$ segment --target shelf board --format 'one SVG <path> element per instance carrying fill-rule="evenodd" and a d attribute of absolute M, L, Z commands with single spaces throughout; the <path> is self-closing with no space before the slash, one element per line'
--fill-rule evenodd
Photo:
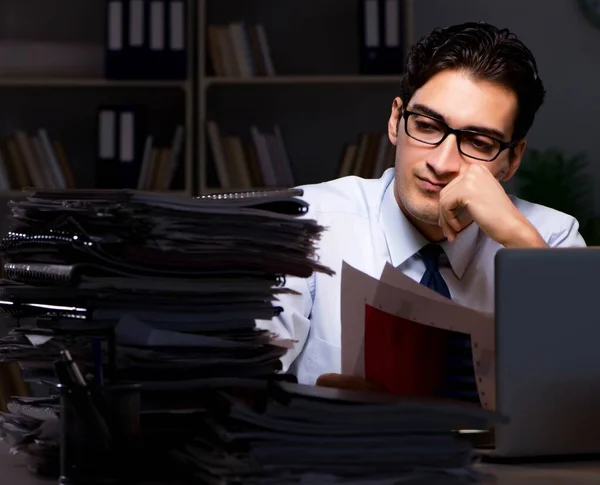
<path fill-rule="evenodd" d="M 201 195 L 213 195 L 234 193 L 257 192 L 279 190 L 285 190 L 291 188 L 287 186 L 279 187 L 264 187 L 242 188 L 232 188 L 210 187 L 201 187 Z"/>
<path fill-rule="evenodd" d="M 233 84 L 249 84 L 251 85 L 260 84 L 351 84 L 388 83 L 392 84 L 399 83 L 403 76 L 399 75 L 316 75 L 313 76 L 310 75 L 306 76 L 264 76 L 248 77 L 244 78 L 240 77 L 218 77 L 210 76 L 203 79 L 206 86 L 214 85 Z"/>
<path fill-rule="evenodd" d="M 10 190 L 0 191 L 0 199 L 13 198 L 21 197 L 25 197 L 29 195 L 37 189 L 27 190 L 20 190 L 16 189 L 14 190 Z M 158 194 L 178 196 L 189 196 L 190 194 L 185 190 L 170 190 L 166 191 L 142 191 L 144 192 Z"/>
<path fill-rule="evenodd" d="M 234 192 L 243 192 L 255 190 L 261 190 L 259 189 L 232 189 L 217 187 L 203 187 L 201 190 L 201 195 L 212 195 L 229 193 Z"/>
<path fill-rule="evenodd" d="M 172 196 L 189 197 L 191 194 L 186 190 L 167 190 L 165 191 L 144 191 L 142 192 L 153 194 L 165 195 Z"/>
<path fill-rule="evenodd" d="M 8 198 L 23 197 L 27 196 L 29 192 L 28 191 L 18 190 L 7 190 L 3 191 L 0 191 L 0 198 L 3 199 Z"/>
<path fill-rule="evenodd" d="M 133 87 L 180 88 L 185 89 L 187 85 L 187 81 L 155 80 L 116 80 L 100 78 L 66 77 L 46 77 L 48 76 L 14 77 L 9 76 L 7 77 L 0 77 L 0 87 Z"/>

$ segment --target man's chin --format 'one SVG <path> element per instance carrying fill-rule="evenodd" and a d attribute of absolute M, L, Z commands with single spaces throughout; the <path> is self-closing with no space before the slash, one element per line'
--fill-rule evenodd
<path fill-rule="evenodd" d="M 439 218 L 437 217 L 434 218 L 428 215 L 427 215 L 416 218 L 422 223 L 435 227 L 440 227 L 439 224 Z"/>
<path fill-rule="evenodd" d="M 437 205 L 433 206 L 427 206 L 415 207 L 413 206 L 408 208 L 410 218 L 423 224 L 439 227 L 439 210 Z"/>
<path fill-rule="evenodd" d="M 439 227 L 439 195 L 423 194 L 413 188 L 408 192 L 400 193 L 396 198 L 401 210 L 409 220 L 423 224 Z"/>

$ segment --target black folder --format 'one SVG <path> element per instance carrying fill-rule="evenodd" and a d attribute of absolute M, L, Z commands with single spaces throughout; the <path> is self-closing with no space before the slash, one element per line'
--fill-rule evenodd
<path fill-rule="evenodd" d="M 401 74 L 404 69 L 406 43 L 405 38 L 405 0 L 358 0 L 359 62 L 359 69 L 361 74 L 372 75 L 388 75 Z"/>
<path fill-rule="evenodd" d="M 136 188 L 141 169 L 146 131 L 146 111 L 143 106 L 135 105 L 103 105 L 97 109 L 97 146 L 96 169 L 96 187 L 108 189 L 129 188 Z"/>
<path fill-rule="evenodd" d="M 106 4 L 105 19 L 105 76 L 109 79 L 130 79 L 181 80 L 186 79 L 188 72 L 188 14 L 189 4 L 188 0 L 108 0 Z"/>

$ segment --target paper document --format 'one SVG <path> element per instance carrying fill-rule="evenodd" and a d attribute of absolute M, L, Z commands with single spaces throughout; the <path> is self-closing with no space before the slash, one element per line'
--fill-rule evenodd
<path fill-rule="evenodd" d="M 186 447 L 178 446 L 176 452 L 180 461 L 194 464 L 197 475 L 203 477 L 202 484 L 235 484 L 240 482 L 261 485 L 296 484 L 333 485 L 473 485 L 484 482 L 482 474 L 476 469 L 472 444 L 453 433 L 457 429 L 487 429 L 497 423 L 506 422 L 506 418 L 498 413 L 462 403 L 448 403 L 430 399 L 415 399 L 374 392 L 339 389 L 285 382 L 273 382 L 265 393 L 259 393 L 253 402 L 240 396 L 223 392 L 208 404 L 205 421 L 197 426 L 199 436 Z"/>
<path fill-rule="evenodd" d="M 401 394 L 432 395 L 436 380 L 443 369 L 441 358 L 449 331 L 470 334 L 477 387 L 482 407 L 491 410 L 495 410 L 494 327 L 494 315 L 469 309 L 439 295 L 428 288 L 414 281 L 389 265 L 385 267 L 379 279 L 370 276 L 343 262 L 342 272 L 341 320 L 342 324 L 342 373 L 362 377 L 381 385 L 391 392 Z"/>

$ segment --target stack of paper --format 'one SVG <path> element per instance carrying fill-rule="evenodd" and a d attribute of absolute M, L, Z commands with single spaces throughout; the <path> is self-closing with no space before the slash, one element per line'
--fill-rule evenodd
<path fill-rule="evenodd" d="M 60 435 L 60 427 L 59 414 L 60 406 L 58 397 L 12 397 L 7 404 L 8 412 L 0 414 L 0 438 L 6 441 L 14 452 L 23 452 L 28 458 L 28 467 L 37 473 L 45 475 L 55 475 L 59 473 L 58 466 Z"/>
<path fill-rule="evenodd" d="M 144 413 L 163 413 L 171 416 L 164 424 L 143 426 L 143 436 L 136 432 L 137 441 L 160 442 L 166 426 L 170 437 L 186 431 L 176 418 L 179 410 L 202 410 L 208 389 L 265 387 L 281 368 L 280 358 L 291 344 L 255 326 L 256 319 L 270 319 L 283 309 L 277 306 L 277 295 L 289 291 L 285 286 L 287 274 L 306 278 L 315 271 L 331 272 L 315 261 L 315 247 L 323 228 L 304 216 L 308 208 L 299 190 L 279 191 L 195 199 L 127 191 L 89 190 L 37 190 L 24 200 L 10 202 L 10 231 L 0 243 L 4 264 L 4 278 L 0 285 L 0 305 L 13 325 L 9 335 L 0 340 L 0 360 L 20 362 L 25 380 L 79 389 L 70 396 L 83 395 L 79 400 L 65 398 L 77 412 L 79 406 L 88 411 L 71 424 L 62 414 L 63 432 L 91 423 L 98 436 L 81 431 L 82 442 L 68 446 L 81 461 L 69 470 L 78 470 L 95 455 L 93 449 L 86 458 L 77 448 L 83 444 L 118 441 L 123 433 L 116 424 L 121 418 L 106 405 L 99 392 L 115 385 L 134 384 L 141 394 L 139 410 L 132 406 L 130 422 L 137 422 Z M 6 415 L 1 426 L 4 434 L 17 446 L 24 427 L 22 415 Z M 39 423 L 27 422 L 33 436 Z M 49 464 L 56 454 L 47 453 Z M 100 464 L 92 474 L 107 466 Z M 67 383 L 64 376 L 76 376 Z"/>
<path fill-rule="evenodd" d="M 314 271 L 330 271 L 314 261 L 315 244 L 323 228 L 303 217 L 308 205 L 299 198 L 300 191 L 285 191 L 227 197 L 192 199 L 127 191 L 65 191 L 39 190 L 23 201 L 11 202 L 10 231 L 0 244 L 4 259 L 4 278 L 0 293 L 3 308 L 19 320 L 19 325 L 0 345 L 0 359 L 16 359 L 36 377 L 52 378 L 52 363 L 61 347 L 68 348 L 76 362 L 99 381 L 117 372 L 120 380 L 140 381 L 153 390 L 220 385 L 228 379 L 263 378 L 277 371 L 288 344 L 255 327 L 255 319 L 269 319 L 282 309 L 276 306 L 277 295 L 286 291 L 284 275 L 308 276 Z M 113 336 L 116 347 L 112 356 L 110 344 Z M 107 367 L 112 359 L 116 368 Z"/>
<path fill-rule="evenodd" d="M 460 429 L 485 429 L 503 420 L 502 416 L 470 404 L 402 398 L 384 394 L 314 387 L 288 383 L 277 383 L 266 395 L 254 398 L 253 405 L 225 394 L 213 404 L 219 412 L 208 418 L 197 439 L 176 454 L 179 459 L 193 467 L 202 483 L 223 485 L 236 483 L 271 484 L 311 483 L 316 484 L 332 483 L 360 485 L 422 484 L 451 485 L 479 483 L 482 477 L 474 466 L 475 458 L 471 445 L 455 432 Z"/>

